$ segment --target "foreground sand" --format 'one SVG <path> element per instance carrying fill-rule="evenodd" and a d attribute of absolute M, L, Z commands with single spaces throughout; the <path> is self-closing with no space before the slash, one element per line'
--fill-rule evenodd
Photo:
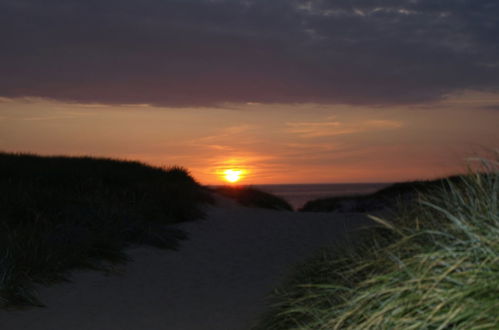
<path fill-rule="evenodd" d="M 337 240 L 348 230 L 370 222 L 362 214 L 294 213 L 242 208 L 227 200 L 220 200 L 217 207 L 209 207 L 207 220 L 185 223 L 179 226 L 189 233 L 190 239 L 182 243 L 180 250 L 175 252 L 144 248 L 131 249 L 129 254 L 134 261 L 126 265 L 121 274 L 108 276 L 95 272 L 74 272 L 72 282 L 40 289 L 40 297 L 47 307 L 18 311 L 0 311 L 0 330 L 30 329 L 35 330 L 75 329 L 110 330 L 168 329 L 177 330 L 242 330 L 249 329 L 254 320 L 264 309 L 264 298 L 279 282 L 291 265 L 304 259 L 318 247 Z"/>

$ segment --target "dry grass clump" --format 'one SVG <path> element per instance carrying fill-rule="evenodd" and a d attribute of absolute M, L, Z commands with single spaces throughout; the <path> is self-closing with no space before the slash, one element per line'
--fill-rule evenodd
<path fill-rule="evenodd" d="M 360 239 L 348 247 L 328 249 L 299 267 L 283 286 L 274 293 L 270 310 L 262 319 L 257 329 L 499 329 L 499 163 L 495 161 L 484 161 L 481 171 L 474 171 L 421 196 L 417 204 L 403 211 L 390 221 L 373 217 L 379 226 L 365 231 Z"/>

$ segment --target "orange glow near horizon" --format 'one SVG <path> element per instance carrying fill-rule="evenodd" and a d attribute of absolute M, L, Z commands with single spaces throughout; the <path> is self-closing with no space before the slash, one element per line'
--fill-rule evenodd
<path fill-rule="evenodd" d="M 224 176 L 224 178 L 227 182 L 234 183 L 235 183 L 241 180 L 243 175 L 245 171 L 242 170 L 228 169 L 223 172 Z"/>
<path fill-rule="evenodd" d="M 164 108 L 153 106 L 113 106 L 65 103 L 44 99 L 0 99 L 0 151 L 56 155 L 103 157 L 138 161 L 158 167 L 179 166 L 188 169 L 196 180 L 204 185 L 239 184 L 249 185 L 270 184 L 392 182 L 431 179 L 464 172 L 466 157 L 483 155 L 483 149 L 497 149 L 499 111 L 492 110 L 499 102 L 499 92 L 493 95 L 455 96 L 429 107 L 415 108 L 400 106 L 385 109 L 337 105 L 320 106 L 312 104 L 296 105 L 240 105 L 212 108 Z M 242 172 L 232 174 L 226 170 Z"/>

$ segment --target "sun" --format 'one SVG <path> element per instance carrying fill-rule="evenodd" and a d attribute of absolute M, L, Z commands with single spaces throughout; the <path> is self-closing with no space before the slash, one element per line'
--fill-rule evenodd
<path fill-rule="evenodd" d="M 241 180 L 244 171 L 240 170 L 228 169 L 223 172 L 224 174 L 224 179 L 229 182 L 232 183 L 239 182 L 237 181 Z"/>

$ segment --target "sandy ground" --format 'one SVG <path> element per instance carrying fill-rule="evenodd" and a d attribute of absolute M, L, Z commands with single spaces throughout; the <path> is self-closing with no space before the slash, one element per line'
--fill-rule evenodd
<path fill-rule="evenodd" d="M 127 264 L 122 274 L 108 276 L 98 272 L 76 272 L 72 277 L 72 282 L 39 289 L 40 297 L 47 307 L 18 311 L 0 311 L 0 329 L 59 330 L 114 330 L 164 329 L 183 330 L 247 330 L 264 309 L 264 297 L 275 287 L 293 264 L 301 261 L 322 245 L 338 240 L 345 231 L 369 223 L 365 216 L 359 214 L 295 213 L 243 208 L 227 200 L 222 200 L 217 207 L 209 207 L 207 219 L 183 224 L 178 226 L 189 233 L 190 239 L 183 242 L 179 251 L 165 251 L 147 248 L 132 248 L 129 253 L 134 261 Z"/>

